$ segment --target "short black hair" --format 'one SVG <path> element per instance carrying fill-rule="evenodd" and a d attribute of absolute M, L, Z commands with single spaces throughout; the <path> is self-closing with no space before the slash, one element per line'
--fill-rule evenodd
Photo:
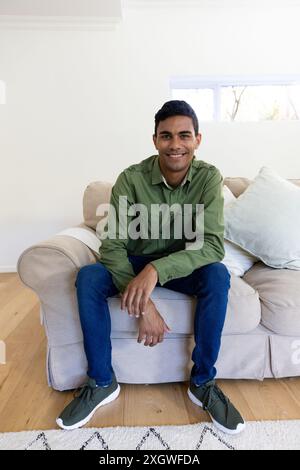
<path fill-rule="evenodd" d="M 186 116 L 191 118 L 193 122 L 193 126 L 196 134 L 197 135 L 199 131 L 199 125 L 197 116 L 195 112 L 191 106 L 186 102 L 182 100 L 172 100 L 165 103 L 162 107 L 155 115 L 155 130 L 154 132 L 156 137 L 159 122 L 160 122 L 168 118 L 173 116 L 180 115 Z"/>

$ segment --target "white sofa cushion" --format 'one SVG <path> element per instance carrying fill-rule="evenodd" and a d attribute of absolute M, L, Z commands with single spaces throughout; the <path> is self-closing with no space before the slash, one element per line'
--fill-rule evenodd
<path fill-rule="evenodd" d="M 56 234 L 57 235 L 64 235 L 69 236 L 78 240 L 82 242 L 98 255 L 99 253 L 99 249 L 101 245 L 101 240 L 96 236 L 96 232 L 93 230 L 87 227 L 86 228 L 82 226 L 78 226 L 76 227 L 72 227 L 64 230 Z"/>
<path fill-rule="evenodd" d="M 222 262 L 226 266 L 230 273 L 240 277 L 244 275 L 253 265 L 254 263 L 258 261 L 258 258 L 254 256 L 237 245 L 226 239 L 224 241 L 225 256 Z M 224 208 L 236 200 L 236 198 L 229 188 L 225 185 L 223 186 L 224 204 Z"/>
<path fill-rule="evenodd" d="M 233 202 L 226 206 L 224 210 L 225 226 L 225 238 L 238 245 L 263 261 L 266 265 L 276 268 L 286 268 L 300 270 L 300 189 L 295 185 L 282 178 L 269 168 L 263 166 L 254 180 L 243 193 Z"/>

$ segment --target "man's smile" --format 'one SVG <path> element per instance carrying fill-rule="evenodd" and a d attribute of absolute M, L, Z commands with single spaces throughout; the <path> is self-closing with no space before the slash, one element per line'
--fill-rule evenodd
<path fill-rule="evenodd" d="M 177 159 L 182 157 L 186 155 L 186 152 L 182 153 L 166 153 L 166 156 L 172 158 Z"/>

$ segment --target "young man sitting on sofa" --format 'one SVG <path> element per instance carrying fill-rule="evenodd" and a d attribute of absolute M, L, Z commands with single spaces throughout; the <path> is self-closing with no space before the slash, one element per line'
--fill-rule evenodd
<path fill-rule="evenodd" d="M 201 141 L 196 113 L 185 101 L 174 100 L 165 103 L 155 116 L 155 129 L 153 141 L 158 153 L 124 170 L 119 176 L 112 190 L 108 223 L 115 217 L 117 230 L 113 236 L 107 232 L 100 249 L 102 261 L 80 268 L 76 281 L 79 312 L 88 364 L 88 383 L 83 386 L 80 393 L 63 411 L 57 419 L 57 424 L 64 429 L 74 429 L 87 423 L 98 408 L 116 399 L 121 391 L 112 367 L 111 354 L 111 322 L 107 299 L 121 292 L 121 308 L 139 320 L 138 342 L 153 347 L 164 340 L 164 335 L 170 330 L 150 296 L 156 285 L 197 297 L 194 325 L 195 347 L 192 354 L 193 363 L 188 394 L 193 402 L 207 411 L 216 426 L 221 430 L 234 435 L 245 428 L 244 420 L 234 406 L 218 387 L 214 379 L 216 372 L 215 364 L 218 356 L 228 300 L 228 291 L 230 287 L 230 275 L 225 265 L 220 262 L 224 256 L 224 238 L 222 176 L 216 167 L 195 158 L 194 153 Z M 169 219 L 171 236 L 163 238 L 161 226 L 154 238 L 149 216 L 139 226 L 141 236 L 133 236 L 127 223 L 135 219 L 127 214 L 125 235 L 120 209 L 125 200 L 126 210 L 136 204 L 143 205 L 149 214 L 153 205 L 193 207 L 190 218 L 193 223 L 193 227 L 197 226 L 195 206 L 204 206 L 204 222 L 202 234 L 196 242 L 187 244 L 186 234 L 174 237 L 175 222 L 182 221 L 182 217 Z M 160 223 L 159 215 L 155 220 Z"/>

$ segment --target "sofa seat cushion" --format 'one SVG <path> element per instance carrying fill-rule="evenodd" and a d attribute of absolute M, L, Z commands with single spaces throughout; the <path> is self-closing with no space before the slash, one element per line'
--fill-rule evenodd
<path fill-rule="evenodd" d="M 245 275 L 243 279 L 255 289 L 258 291 L 261 303 L 262 318 L 261 323 L 270 330 L 278 334 L 283 335 L 296 336 L 300 335 L 300 272 L 295 270 L 285 269 L 279 269 L 268 267 L 261 262 L 254 265 Z"/>
<path fill-rule="evenodd" d="M 251 331 L 256 328 L 260 321 L 261 316 L 260 311 L 260 304 L 258 296 L 254 289 L 250 286 L 242 279 L 233 275 L 231 277 L 231 287 L 229 293 L 229 299 L 223 334 L 241 334 Z M 161 287 L 156 287 L 151 296 L 157 308 L 172 331 L 168 334 L 193 334 L 194 330 L 194 313 L 196 305 L 196 297 L 192 297 L 184 294 Z M 112 332 L 131 332 L 136 336 L 138 329 L 138 320 L 134 317 L 129 317 L 128 313 L 120 309 L 120 294 L 108 299 L 108 304 L 111 312 L 112 328 Z"/>

